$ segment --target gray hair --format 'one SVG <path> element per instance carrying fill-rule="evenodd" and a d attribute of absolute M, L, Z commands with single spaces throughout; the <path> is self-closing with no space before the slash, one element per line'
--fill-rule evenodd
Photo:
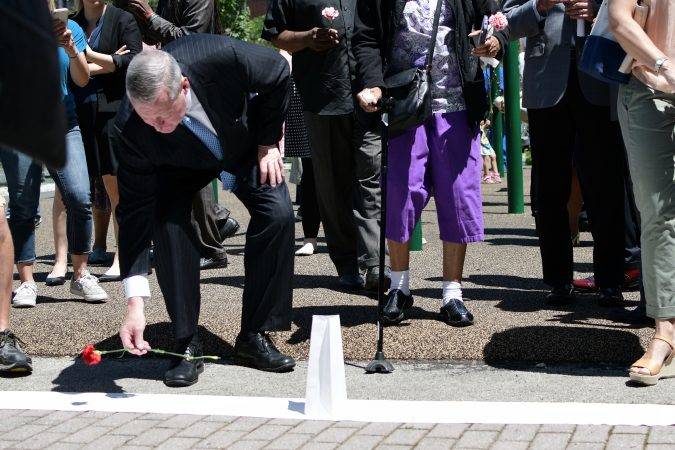
<path fill-rule="evenodd" d="M 133 58 L 128 67 L 126 77 L 126 84 L 127 92 L 130 98 L 144 103 L 153 102 L 161 92 L 162 88 L 166 87 L 168 91 L 170 99 L 174 101 L 180 92 L 181 87 L 182 75 L 181 70 L 176 60 L 168 53 L 164 51 L 152 49 L 153 50 L 144 50 Z"/>

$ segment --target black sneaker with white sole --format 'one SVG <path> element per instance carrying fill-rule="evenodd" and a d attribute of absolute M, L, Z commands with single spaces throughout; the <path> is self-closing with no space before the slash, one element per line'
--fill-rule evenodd
<path fill-rule="evenodd" d="M 32 360 L 21 348 L 21 341 L 9 330 L 0 331 L 0 372 L 20 373 L 23 372 L 32 372 Z"/>

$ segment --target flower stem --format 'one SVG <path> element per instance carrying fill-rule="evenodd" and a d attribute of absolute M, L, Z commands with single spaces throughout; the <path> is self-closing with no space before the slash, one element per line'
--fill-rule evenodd
<path fill-rule="evenodd" d="M 215 360 L 219 360 L 220 358 L 216 356 L 188 356 L 181 354 L 159 349 L 150 349 L 149 352 L 177 357 L 190 361 L 204 359 Z M 125 353 L 130 351 L 125 348 L 113 350 L 104 351 L 100 350 L 95 350 L 101 355 L 116 353 Z"/>

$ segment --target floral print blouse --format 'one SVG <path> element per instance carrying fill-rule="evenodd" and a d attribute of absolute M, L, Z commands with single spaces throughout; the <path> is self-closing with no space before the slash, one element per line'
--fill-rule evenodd
<path fill-rule="evenodd" d="M 454 49 L 454 34 L 452 28 L 454 21 L 454 14 L 447 0 L 408 0 L 405 5 L 403 17 L 398 26 L 395 33 L 389 69 L 390 73 L 397 73 L 413 67 L 423 67 L 425 63 L 433 28 L 433 19 L 437 1 L 442 1 L 439 23 L 431 73 L 432 85 L 432 109 L 434 113 L 445 113 L 461 111 L 466 109 L 462 92 L 462 88 L 458 62 Z"/>

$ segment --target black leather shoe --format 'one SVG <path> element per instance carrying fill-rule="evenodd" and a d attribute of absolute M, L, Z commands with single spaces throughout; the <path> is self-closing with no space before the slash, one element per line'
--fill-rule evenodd
<path fill-rule="evenodd" d="M 472 314 L 466 307 L 462 300 L 452 299 L 448 303 L 441 307 L 440 312 L 444 321 L 451 326 L 462 327 L 473 325 L 474 321 L 474 318 Z"/>
<path fill-rule="evenodd" d="M 560 287 L 556 287 L 552 289 L 550 293 L 546 295 L 545 301 L 552 305 L 562 305 L 569 304 L 575 301 L 575 298 L 573 290 L 573 286 L 571 284 L 567 284 Z"/>
<path fill-rule="evenodd" d="M 414 302 L 411 294 L 407 295 L 398 289 L 393 289 L 388 294 L 387 303 L 383 309 L 381 319 L 386 324 L 399 324 L 405 317 L 405 310 L 411 307 Z"/>
<path fill-rule="evenodd" d="M 600 288 L 598 296 L 598 302 L 600 306 L 605 307 L 621 307 L 626 306 L 626 303 L 620 288 Z"/>
<path fill-rule="evenodd" d="M 342 288 L 349 290 L 360 290 L 364 288 L 364 280 L 362 276 L 358 274 L 344 274 L 339 277 L 339 283 Z"/>
<path fill-rule="evenodd" d="M 187 359 L 179 359 L 173 362 L 169 370 L 165 373 L 164 380 L 164 384 L 170 387 L 185 387 L 193 385 L 198 381 L 198 377 L 204 370 L 204 365 L 203 360 L 195 360 L 191 361 Z M 195 338 L 182 353 L 189 356 L 203 356 L 202 347 Z M 181 353 L 180 350 L 175 353 Z"/>
<path fill-rule="evenodd" d="M 45 285 L 51 287 L 56 286 L 60 286 L 66 283 L 66 276 L 61 276 L 59 277 L 47 277 L 45 281 Z"/>
<path fill-rule="evenodd" d="M 270 372 L 287 372 L 292 370 L 296 363 L 292 357 L 282 354 L 276 347 L 269 337 L 264 333 L 241 333 L 237 338 L 235 344 L 235 359 L 238 364 Z"/>
<path fill-rule="evenodd" d="M 201 257 L 200 260 L 200 270 L 205 270 L 219 268 L 226 268 L 228 264 L 228 260 L 227 257 L 221 259 L 209 258 L 205 258 Z"/>
<path fill-rule="evenodd" d="M 378 287 L 379 283 L 379 266 L 369 267 L 366 273 L 365 282 L 365 290 L 372 292 L 377 292 Z M 386 292 L 389 288 L 391 283 L 391 269 L 385 265 L 385 273 L 383 290 Z"/>
<path fill-rule="evenodd" d="M 219 234 L 222 241 L 233 236 L 237 233 L 240 228 L 238 221 L 230 217 L 228 217 L 223 224 L 219 226 Z"/>
<path fill-rule="evenodd" d="M 104 274 L 98 277 L 98 281 L 102 283 L 105 282 L 117 282 L 122 280 L 121 275 L 110 275 Z"/>
<path fill-rule="evenodd" d="M 22 349 L 20 343 L 21 342 L 10 330 L 0 331 L 0 372 L 10 372 L 15 373 L 28 372 L 32 372 L 32 360 Z"/>

